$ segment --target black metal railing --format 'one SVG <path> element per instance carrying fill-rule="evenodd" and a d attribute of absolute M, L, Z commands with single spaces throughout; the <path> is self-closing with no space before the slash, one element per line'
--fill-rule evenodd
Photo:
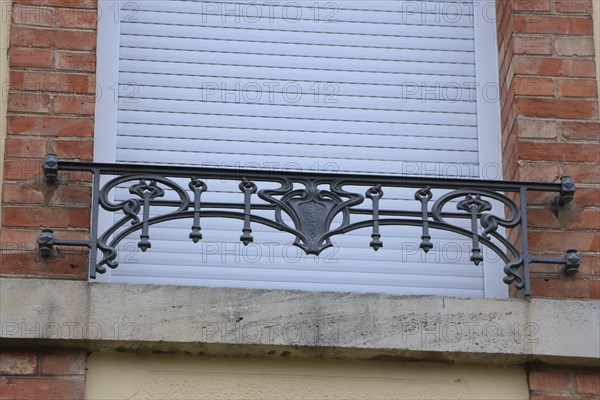
<path fill-rule="evenodd" d="M 559 183 L 546 183 L 345 174 L 292 172 L 285 171 L 96 163 L 59 160 L 57 155 L 50 153 L 44 159 L 44 175 L 48 184 L 59 184 L 59 171 L 85 171 L 91 173 L 93 190 L 89 240 L 66 240 L 55 237 L 51 228 L 44 229 L 38 239 L 39 250 L 42 256 L 49 256 L 56 245 L 90 247 L 89 276 L 93 279 L 108 268 L 117 268 L 118 244 L 131 234 L 139 232 L 138 247 L 143 251 L 150 249 L 150 226 L 172 220 L 189 219 L 191 223 L 188 238 L 196 243 L 202 239 L 201 221 L 206 218 L 228 218 L 240 220 L 241 241 L 246 245 L 253 241 L 251 224 L 261 224 L 291 234 L 295 239 L 294 244 L 308 254 L 317 254 L 329 247 L 333 236 L 364 228 L 371 228 L 370 246 L 376 251 L 384 245 L 379 227 L 389 225 L 415 226 L 421 228 L 420 247 L 425 253 L 433 248 L 434 231 L 443 229 L 471 239 L 471 261 L 477 266 L 483 261 L 482 246 L 486 246 L 499 256 L 504 263 L 504 282 L 524 291 L 525 296 L 530 296 L 529 267 L 532 263 L 563 264 L 562 273 L 574 276 L 581 262 L 577 250 L 568 250 L 563 258 L 534 257 L 528 253 L 526 198 L 529 191 L 557 193 L 554 205 L 558 209 L 573 199 L 575 188 L 573 180 L 565 175 Z M 202 195 L 212 190 L 206 182 L 215 179 L 239 182 L 241 203 L 203 202 Z M 414 200 L 421 211 L 379 208 L 387 188 L 415 189 Z M 108 229 L 99 232 L 99 213 L 101 209 L 121 216 Z M 516 245 L 507 239 L 505 229 L 521 228 L 520 242 Z M 128 197 L 117 202 L 109 196 L 117 187 L 128 188 Z M 170 211 L 151 216 L 150 211 L 170 207 Z M 166 190 L 176 194 L 176 200 L 164 199 Z M 279 187 L 260 189 L 265 182 Z M 268 210 L 270 218 L 256 214 Z M 349 190 L 361 186 L 363 191 Z M 450 204 L 456 209 L 449 211 Z"/>

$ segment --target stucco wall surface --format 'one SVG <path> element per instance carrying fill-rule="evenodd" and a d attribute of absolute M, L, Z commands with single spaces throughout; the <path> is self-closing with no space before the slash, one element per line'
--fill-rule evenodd
<path fill-rule="evenodd" d="M 476 399 L 481 400 L 492 399 L 515 400 L 529 398 L 525 370 L 517 367 L 472 367 L 426 364 L 413 364 L 365 361 L 283 360 L 234 359 L 163 355 L 141 355 L 106 353 L 94 353 L 88 360 L 86 395 L 87 400 L 134 399 L 245 399 L 331 399 L 422 399 L 433 400 Z"/>

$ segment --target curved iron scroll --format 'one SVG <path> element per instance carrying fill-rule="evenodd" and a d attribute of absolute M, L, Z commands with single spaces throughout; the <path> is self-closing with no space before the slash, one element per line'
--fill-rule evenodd
<path fill-rule="evenodd" d="M 253 241 L 252 224 L 262 224 L 293 235 L 295 245 L 308 254 L 318 254 L 332 245 L 331 237 L 358 229 L 371 228 L 371 240 L 364 242 L 377 251 L 385 246 L 380 226 L 396 225 L 421 227 L 420 248 L 426 253 L 434 247 L 436 230 L 448 231 L 471 239 L 471 260 L 476 267 L 483 261 L 482 246 L 489 248 L 504 262 L 505 282 L 525 291 L 529 295 L 529 264 L 538 262 L 562 264 L 566 275 L 576 274 L 580 260 L 576 250 L 569 250 L 564 258 L 541 258 L 528 255 L 525 199 L 528 190 L 561 192 L 556 204 L 565 204 L 573 198 L 574 186 L 572 179 L 564 176 L 560 184 L 521 183 L 514 182 L 438 179 L 332 174 L 306 174 L 269 171 L 268 175 L 260 171 L 105 164 L 63 162 L 51 153 L 45 160 L 44 168 L 48 183 L 60 182 L 59 170 L 83 170 L 93 173 L 94 190 L 90 239 L 86 241 L 70 241 L 55 238 L 51 229 L 45 229 L 37 240 L 42 256 L 49 256 L 54 245 L 88 246 L 91 250 L 90 277 L 118 266 L 118 244 L 132 234 L 139 234 L 138 247 L 145 252 L 152 248 L 152 226 L 167 221 L 183 219 L 190 220 L 189 239 L 196 243 L 202 240 L 202 220 L 206 218 L 228 218 L 240 220 L 241 241 L 246 245 Z M 241 203 L 208 202 L 202 197 L 211 192 L 210 179 L 237 180 Z M 380 209 L 381 201 L 385 199 L 386 188 L 413 188 L 416 211 L 401 209 Z M 100 208 L 115 215 L 111 226 L 98 233 L 98 216 Z M 505 229 L 522 229 L 521 242 L 517 246 L 506 238 Z M 100 179 L 104 175 L 115 176 L 101 186 Z M 257 215 L 258 210 L 267 211 L 272 216 Z M 113 200 L 117 187 L 120 191 L 117 200 Z M 267 182 L 269 186 L 276 184 L 277 188 L 264 188 Z"/>

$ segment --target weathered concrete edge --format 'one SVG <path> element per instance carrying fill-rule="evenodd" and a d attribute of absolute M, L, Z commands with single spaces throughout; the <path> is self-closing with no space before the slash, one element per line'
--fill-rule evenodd
<path fill-rule="evenodd" d="M 99 284 L 71 281 L 1 278 L 0 283 L 0 336 L 6 345 L 43 344 L 99 350 L 166 352 L 184 352 L 192 354 L 244 356 L 349 358 L 406 361 L 460 362 L 494 364 L 518 364 L 535 361 L 552 364 L 595 365 L 600 355 L 600 301 L 537 299 L 529 301 L 514 299 L 473 299 L 427 296 L 394 296 L 378 294 L 339 293 L 174 286 Z"/>

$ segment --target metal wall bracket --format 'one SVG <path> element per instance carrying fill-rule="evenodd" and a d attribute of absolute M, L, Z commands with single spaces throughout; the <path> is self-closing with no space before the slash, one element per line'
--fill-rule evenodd
<path fill-rule="evenodd" d="M 568 276 L 574 276 L 578 271 L 581 262 L 581 258 L 577 250 L 573 249 L 568 249 L 565 258 L 565 264 L 563 269 L 563 273 Z"/>
<path fill-rule="evenodd" d="M 37 242 L 40 255 L 45 258 L 50 256 L 52 252 L 54 245 L 54 231 L 48 228 L 44 228 L 39 236 Z"/>
<path fill-rule="evenodd" d="M 528 251 L 526 201 L 528 191 L 557 192 L 559 206 L 572 201 L 576 185 L 571 177 L 562 177 L 560 183 L 521 182 L 345 174 L 313 173 L 207 168 L 60 161 L 55 153 L 46 155 L 43 166 L 46 182 L 58 182 L 58 171 L 86 171 L 92 174 L 93 190 L 90 236 L 88 240 L 63 240 L 55 237 L 52 229 L 44 229 L 38 239 L 39 253 L 47 258 L 55 245 L 86 246 L 90 249 L 89 275 L 92 279 L 109 268 L 118 268 L 118 244 L 132 234 L 139 234 L 138 248 L 143 251 L 151 251 L 151 226 L 168 221 L 184 219 L 190 221 L 189 239 L 196 243 L 202 240 L 201 221 L 206 218 L 224 218 L 240 220 L 241 241 L 245 246 L 253 241 L 252 224 L 261 224 L 292 235 L 295 239 L 294 244 L 308 254 L 318 254 L 332 245 L 331 237 L 364 228 L 371 228 L 370 242 L 365 238 L 367 244 L 376 251 L 384 247 L 385 240 L 379 227 L 388 225 L 420 227 L 420 247 L 425 253 L 433 248 L 436 230 L 444 230 L 469 239 L 471 243 L 471 260 L 476 267 L 483 261 L 482 246 L 491 249 L 504 263 L 505 281 L 530 296 L 529 267 L 530 263 L 546 263 L 563 265 L 563 273 L 569 276 L 576 275 L 581 259 L 576 250 L 570 248 L 563 258 L 532 257 Z M 238 187 L 241 203 L 203 202 L 200 197 L 211 190 L 210 180 L 234 181 Z M 410 209 L 381 209 L 387 188 L 412 189 L 417 211 Z M 116 222 L 102 233 L 97 227 L 100 209 L 117 214 Z M 499 228 L 521 228 L 521 243 L 517 245 L 508 240 Z M 111 200 L 117 187 L 128 188 L 129 197 Z M 102 176 L 111 176 L 101 187 L 100 182 Z M 265 217 L 264 210 L 270 211 L 272 217 Z M 267 182 L 270 188 L 260 188 Z M 170 197 L 165 199 L 168 190 Z"/>
<path fill-rule="evenodd" d="M 572 177 L 568 176 L 561 176 L 561 189 L 559 198 L 558 203 L 560 206 L 564 206 L 573 200 L 576 189 L 575 181 Z"/>
<path fill-rule="evenodd" d="M 54 183 L 58 181 L 58 171 L 59 159 L 57 154 L 53 153 L 49 153 L 45 156 L 43 164 L 44 178 L 46 182 L 50 183 Z"/>

